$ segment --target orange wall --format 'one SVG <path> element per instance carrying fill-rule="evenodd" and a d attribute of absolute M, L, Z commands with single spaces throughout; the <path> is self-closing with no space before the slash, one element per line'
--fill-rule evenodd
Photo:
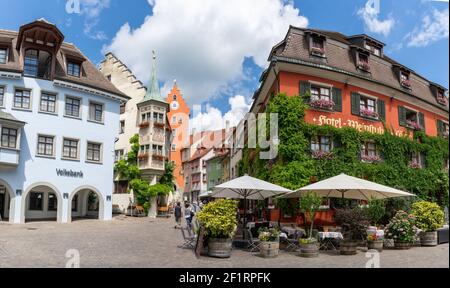
<path fill-rule="evenodd" d="M 285 93 L 290 96 L 299 95 L 299 85 L 300 81 L 306 81 L 310 80 L 329 84 L 342 90 L 342 96 L 343 112 L 328 112 L 309 110 L 306 114 L 305 119 L 308 123 L 319 124 L 318 120 L 320 116 L 324 116 L 337 120 L 341 119 L 333 124 L 339 127 L 343 127 L 356 124 L 355 123 L 368 126 L 372 125 L 374 129 L 378 128 L 382 130 L 383 126 L 380 121 L 373 121 L 360 117 L 351 114 L 351 92 L 359 92 L 369 94 L 385 101 L 386 105 L 386 121 L 388 128 L 393 130 L 398 136 L 408 132 L 406 128 L 399 126 L 398 113 L 398 106 L 406 106 L 423 113 L 425 117 L 425 125 L 426 133 L 431 136 L 437 136 L 437 120 L 448 120 L 443 117 L 437 115 L 429 111 L 423 110 L 416 106 L 397 100 L 381 94 L 350 85 L 321 78 L 288 72 L 280 72 L 279 78 L 280 84 L 280 93 Z M 270 93 L 266 98 L 266 102 L 270 97 Z M 361 130 L 366 128 L 358 126 Z M 353 123 L 349 123 L 349 120 L 353 120 Z"/>
<path fill-rule="evenodd" d="M 172 110 L 172 106 L 168 114 L 168 118 L 172 129 L 176 129 L 177 132 L 172 143 L 176 145 L 176 151 L 169 150 L 171 151 L 170 160 L 175 162 L 176 168 L 175 166 L 174 175 L 176 179 L 176 183 L 180 190 L 180 191 L 184 191 L 185 182 L 184 175 L 182 175 L 182 163 L 181 152 L 184 142 L 189 138 L 188 131 L 190 109 L 184 100 L 182 96 L 181 92 L 175 84 L 174 86 L 168 95 L 166 99 L 170 106 L 174 100 L 174 96 L 176 96 L 176 100 L 179 104 L 179 109 L 175 110 Z M 177 120 L 174 124 L 171 119 L 175 116 L 177 117 Z M 178 120 L 181 118 L 184 121 L 180 124 Z"/>

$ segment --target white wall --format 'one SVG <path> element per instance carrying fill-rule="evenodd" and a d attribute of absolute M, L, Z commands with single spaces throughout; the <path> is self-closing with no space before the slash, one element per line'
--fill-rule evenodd
<path fill-rule="evenodd" d="M 62 200 L 58 220 L 63 223 L 69 221 L 69 200 L 74 193 L 81 188 L 92 188 L 100 193 L 105 205 L 103 213 L 100 218 L 106 220 L 111 219 L 112 204 L 106 198 L 112 194 L 113 184 L 114 143 L 119 131 L 119 114 L 120 104 L 118 100 L 65 88 L 54 86 L 53 82 L 31 78 L 22 78 L 17 80 L 0 78 L 0 85 L 5 85 L 5 111 L 11 114 L 18 119 L 27 123 L 22 132 L 20 147 L 20 162 L 18 167 L 12 168 L 0 168 L 0 179 L 7 183 L 12 189 L 14 214 L 10 221 L 17 223 L 24 223 L 23 207 L 25 207 L 24 198 L 33 186 L 48 184 L 52 187 Z M 41 158 L 36 156 L 37 140 L 38 134 L 56 135 L 56 159 Z M 58 93 L 58 116 L 38 113 L 41 90 Z M 13 110 L 13 95 L 15 87 L 32 89 L 32 111 Z M 61 159 L 63 137 L 75 138 L 80 140 L 80 161 L 66 161 Z M 65 95 L 69 95 L 82 98 L 82 120 L 64 117 Z M 94 164 L 86 163 L 87 141 L 103 143 L 102 164 Z M 88 121 L 89 99 L 104 104 L 104 124 L 93 123 Z M 56 169 L 64 169 L 83 172 L 83 179 L 57 176 Z M 22 190 L 22 195 L 16 195 L 16 190 Z M 63 199 L 65 193 L 69 194 L 69 199 Z"/>

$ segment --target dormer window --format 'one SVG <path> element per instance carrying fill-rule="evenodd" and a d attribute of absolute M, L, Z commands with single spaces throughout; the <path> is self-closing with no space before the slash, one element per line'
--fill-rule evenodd
<path fill-rule="evenodd" d="M 77 77 L 79 78 L 81 74 L 81 65 L 78 63 L 73 62 L 69 61 L 67 65 L 67 74 L 70 76 Z"/>
<path fill-rule="evenodd" d="M 436 96 L 437 102 L 443 105 L 447 105 L 447 99 L 444 94 L 444 91 L 440 89 L 439 88 L 436 92 Z"/>
<path fill-rule="evenodd" d="M 377 48 L 374 48 L 373 53 L 377 56 L 381 56 L 381 49 Z"/>
<path fill-rule="evenodd" d="M 324 41 L 325 40 L 320 37 L 316 36 L 317 37 L 312 37 L 312 40 L 311 53 L 314 55 L 322 56 L 325 55 Z"/>
<path fill-rule="evenodd" d="M 400 74 L 400 82 L 403 87 L 406 88 L 410 89 L 411 88 L 410 75 L 409 73 L 405 71 L 401 71 Z"/>
<path fill-rule="evenodd" d="M 35 77 L 39 78 L 50 79 L 51 74 L 52 60 L 52 55 L 45 51 L 34 49 L 29 49 L 25 51 L 24 64 L 24 76 Z"/>
<path fill-rule="evenodd" d="M 7 61 L 8 49 L 4 48 L 0 48 L 0 64 L 6 64 Z"/>
<path fill-rule="evenodd" d="M 358 68 L 364 71 L 369 72 L 370 70 L 369 60 L 369 56 L 366 54 L 362 53 L 358 53 L 358 62 L 357 64 Z"/>
<path fill-rule="evenodd" d="M 365 45 L 364 43 L 364 47 L 367 51 L 368 50 L 373 54 L 381 58 L 382 50 L 379 45 L 372 42 L 370 42 L 366 40 Z"/>

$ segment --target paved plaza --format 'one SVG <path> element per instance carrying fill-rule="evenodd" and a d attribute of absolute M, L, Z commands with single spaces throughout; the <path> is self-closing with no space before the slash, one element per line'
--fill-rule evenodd
<path fill-rule="evenodd" d="M 282 252 L 278 258 L 272 259 L 264 259 L 241 250 L 234 250 L 231 258 L 223 260 L 204 257 L 196 259 L 192 251 L 177 247 L 183 243 L 180 230 L 174 229 L 174 219 L 159 219 L 116 217 L 113 221 L 105 222 L 90 220 L 84 220 L 76 221 L 71 224 L 43 223 L 30 223 L 23 225 L 12 225 L 5 223 L 0 223 L 0 268 L 11 267 L 47 267 L 64 268 L 67 262 L 73 254 L 66 252 L 72 249 L 79 251 L 80 259 L 80 267 L 85 268 L 95 267 L 134 268 L 196 268 L 200 267 L 211 268 L 300 268 L 304 267 L 343 268 L 347 267 L 364 268 L 368 259 L 365 252 L 360 252 L 355 256 L 341 256 L 323 253 L 318 258 L 312 259 L 301 258 L 292 253 Z M 429 268 L 436 267 L 449 268 L 449 245 L 445 244 L 437 247 L 427 248 L 414 248 L 407 251 L 385 250 L 380 256 L 381 267 L 422 267 Z"/>

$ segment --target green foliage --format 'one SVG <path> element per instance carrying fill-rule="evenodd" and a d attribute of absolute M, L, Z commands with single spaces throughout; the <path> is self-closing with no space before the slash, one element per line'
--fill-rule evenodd
<path fill-rule="evenodd" d="M 422 202 L 417 202 L 412 205 L 412 213 L 416 219 L 416 226 L 426 232 L 430 232 L 435 231 L 440 228 L 444 225 L 444 213 L 439 206 L 435 203 L 424 201 L 420 201 Z"/>
<path fill-rule="evenodd" d="M 386 238 L 390 239 L 394 239 L 396 241 L 406 242 L 413 243 L 416 234 L 415 223 L 415 219 L 413 215 L 409 215 L 404 211 L 398 211 L 397 213 L 387 226 L 385 231 L 386 233 Z"/>
<path fill-rule="evenodd" d="M 373 199 L 369 201 L 368 206 L 366 209 L 366 212 L 371 223 L 371 224 L 375 225 L 379 224 L 381 219 L 383 218 L 386 213 L 386 205 L 384 200 L 379 200 Z"/>
<path fill-rule="evenodd" d="M 300 212 L 304 213 L 305 219 L 306 220 L 308 216 L 311 224 L 309 234 L 308 234 L 310 239 L 312 236 L 314 221 L 316 213 L 320 208 L 322 200 L 323 199 L 316 194 L 317 193 L 308 192 L 300 198 L 299 202 L 299 206 Z"/>
<path fill-rule="evenodd" d="M 277 159 L 269 160 L 262 160 L 258 157 L 260 148 L 253 149 L 245 148 L 243 152 L 243 158 L 239 165 L 239 175 L 248 174 L 290 189 L 296 189 L 310 183 L 311 176 L 315 176 L 320 181 L 343 173 L 413 193 L 420 199 L 439 203 L 442 205 L 449 202 L 449 175 L 443 168 L 444 160 L 449 157 L 449 141 L 439 137 L 430 137 L 419 131 L 414 134 L 412 140 L 409 136 L 398 137 L 389 130 L 389 123 L 386 124 L 386 132 L 382 135 L 361 132 L 349 127 L 339 128 L 309 124 L 304 121 L 305 112 L 307 106 L 301 97 L 289 97 L 284 94 L 279 94 L 270 101 L 266 113 L 278 113 L 279 125 L 279 151 Z M 331 137 L 334 144 L 331 159 L 316 160 L 311 158 L 310 143 L 310 138 L 317 135 L 327 135 Z M 364 163 L 359 159 L 361 144 L 367 140 L 374 141 L 382 158 L 379 163 Z M 410 155 L 413 151 L 424 153 L 426 157 L 426 167 L 422 169 L 413 169 L 409 167 Z M 388 201 L 386 213 L 393 216 L 394 210 L 389 209 L 395 206 L 403 206 L 398 203 Z"/>
<path fill-rule="evenodd" d="M 211 238 L 226 238 L 224 239 L 232 238 L 237 228 L 237 220 L 236 213 L 238 205 L 238 202 L 234 200 L 221 199 L 209 203 L 203 207 L 201 211 L 196 214 L 196 216 L 201 225 L 205 228 L 206 235 Z"/>
<path fill-rule="evenodd" d="M 258 237 L 260 241 L 265 242 L 279 242 L 279 238 L 280 232 L 278 229 L 272 228 L 269 229 L 264 227 L 258 230 L 259 235 Z"/>
<path fill-rule="evenodd" d="M 363 209 L 359 208 L 355 208 L 351 209 L 340 209 L 336 210 L 335 219 L 336 223 L 342 226 L 343 233 L 345 240 L 356 241 L 362 240 L 367 238 L 367 228 L 369 224 L 368 220 L 367 215 Z"/>
<path fill-rule="evenodd" d="M 285 215 L 293 216 L 298 212 L 297 207 L 296 207 L 291 199 L 280 198 L 276 198 L 278 199 L 275 199 L 275 204 L 278 209 Z"/>
<path fill-rule="evenodd" d="M 173 186 L 173 185 L 175 178 L 174 176 L 175 164 L 171 162 L 166 161 L 165 166 L 165 172 L 161 178 L 159 182 L 162 184 L 168 185 L 169 186 Z"/>

